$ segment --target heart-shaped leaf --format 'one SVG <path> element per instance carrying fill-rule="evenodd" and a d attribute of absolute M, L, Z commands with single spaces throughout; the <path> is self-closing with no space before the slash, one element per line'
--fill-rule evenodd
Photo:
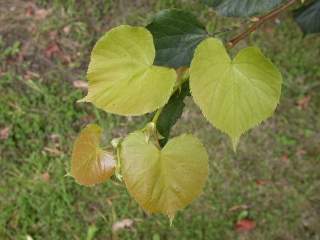
<path fill-rule="evenodd" d="M 98 126 L 94 124 L 91 124 L 84 128 L 76 140 L 74 144 L 72 155 L 71 170 L 71 174 L 79 184 L 87 186 L 91 186 L 100 183 L 104 182 L 112 176 L 116 163 L 114 159 L 113 155 L 103 150 L 100 146 L 100 140 L 102 132 L 102 129 Z"/>
<path fill-rule="evenodd" d="M 171 219 L 175 215 L 176 211 L 185 207 L 196 197 L 200 194 L 207 178 L 208 172 L 208 156 L 206 151 L 198 139 L 190 135 L 183 135 L 175 138 L 169 141 L 162 150 L 159 150 L 151 141 L 147 142 L 144 132 L 136 132 L 129 135 L 122 144 L 121 149 L 122 172 L 128 191 L 135 199 L 143 209 L 151 213 L 162 213 L 168 215 Z"/>
<path fill-rule="evenodd" d="M 205 3 L 217 9 L 217 10 L 221 15 L 231 17 L 247 17 L 257 15 L 262 13 L 267 12 L 278 6 L 282 3 L 286 1 L 284 0 L 203 0 Z"/>
<path fill-rule="evenodd" d="M 155 57 L 155 50 L 152 35 L 148 30 L 142 27 L 135 27 L 123 25 L 115 28 L 105 34 L 97 43 L 93 50 L 87 76 L 89 83 L 89 89 L 88 94 L 82 101 L 92 102 L 97 107 L 109 112 L 121 115 L 141 115 L 153 111 L 166 104 L 172 92 L 176 79 L 176 74 L 175 70 L 163 67 L 156 66 L 152 65 Z"/>
<path fill-rule="evenodd" d="M 167 66 L 175 68 L 186 66 L 190 66 L 194 51 L 197 45 L 208 36 L 204 26 L 189 12 L 183 10 L 173 9 L 168 10 L 164 10 L 156 14 L 152 22 L 147 27 L 154 37 L 156 50 L 156 56 L 155 63 L 162 66 Z"/>
<path fill-rule="evenodd" d="M 190 86 L 192 95 L 195 101 L 199 106 L 206 117 L 213 125 L 230 136 L 235 149 L 241 135 L 248 130 L 272 115 L 279 101 L 281 90 L 282 78 L 280 73 L 270 60 L 263 56 L 260 50 L 255 47 L 251 47 L 241 50 L 235 58 L 231 60 L 225 48 L 220 40 L 211 38 L 202 42 L 196 50 L 190 71 Z"/>

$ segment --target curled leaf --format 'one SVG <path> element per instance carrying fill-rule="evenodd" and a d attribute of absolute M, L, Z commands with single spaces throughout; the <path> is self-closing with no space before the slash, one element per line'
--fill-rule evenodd
<path fill-rule="evenodd" d="M 103 150 L 100 146 L 100 140 L 102 132 L 102 129 L 98 126 L 94 124 L 91 124 L 84 128 L 76 140 L 74 144 L 72 155 L 71 170 L 71 174 L 80 185 L 90 186 L 104 182 L 112 176 L 116 163 L 114 159 L 113 155 Z"/>

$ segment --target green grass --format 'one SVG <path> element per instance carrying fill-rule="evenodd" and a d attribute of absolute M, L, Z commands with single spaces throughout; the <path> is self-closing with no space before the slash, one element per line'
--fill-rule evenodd
<path fill-rule="evenodd" d="M 35 239 L 88 239 L 88 233 L 95 230 L 94 239 L 252 239 L 267 240 L 273 239 L 286 240 L 297 239 L 320 240 L 320 98 L 319 37 L 313 36 L 303 39 L 299 30 L 290 18 L 283 17 L 278 24 L 270 22 L 253 35 L 252 39 L 279 67 L 284 76 L 284 84 L 281 102 L 274 117 L 242 137 L 237 155 L 233 154 L 228 138 L 210 126 L 201 115 L 199 110 L 189 98 L 182 118 L 174 128 L 174 135 L 184 132 L 194 133 L 204 142 L 210 155 L 210 176 L 203 194 L 177 216 L 171 228 L 165 216 L 145 214 L 128 194 L 124 186 L 112 180 L 95 188 L 87 188 L 77 185 L 72 178 L 66 176 L 69 170 L 71 149 L 74 138 L 86 124 L 96 122 L 107 128 L 106 138 L 118 137 L 143 126 L 146 121 L 146 117 L 129 119 L 104 113 L 88 105 L 75 103 L 86 93 L 73 87 L 72 81 L 84 80 L 90 52 L 95 41 L 109 28 L 123 23 L 144 25 L 157 10 L 170 7 L 179 7 L 191 10 L 212 30 L 230 24 L 230 20 L 224 19 L 216 22 L 213 12 L 195 1 L 172 0 L 150 1 L 143 0 L 131 1 L 113 1 L 37 0 L 38 7 L 50 9 L 51 13 L 42 21 L 26 15 L 27 1 L 14 0 L 0 4 L 0 129 L 11 127 L 8 139 L 0 141 L 0 239 L 27 239 L 27 235 Z M 242 215 L 256 220 L 257 228 L 248 234 L 240 234 L 234 231 L 234 224 Z M 112 224 L 124 218 L 133 219 L 135 223 L 132 229 L 124 230 L 112 235 Z M 44 54 L 46 47 L 55 41 L 63 52 L 48 59 Z M 297 101 L 305 96 L 312 96 L 308 107 L 302 110 L 297 107 Z M 248 210 L 229 211 L 231 207 L 247 204 Z M 267 184 L 258 184 L 263 179 Z M 239 47 L 246 46 L 245 40 Z M 48 172 L 49 180 L 45 177 Z"/>

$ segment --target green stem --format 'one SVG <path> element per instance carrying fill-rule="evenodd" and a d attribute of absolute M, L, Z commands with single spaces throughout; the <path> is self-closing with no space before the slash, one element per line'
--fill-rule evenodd
<path fill-rule="evenodd" d="M 162 107 L 158 109 L 155 114 L 152 120 L 152 121 L 156 126 L 159 117 L 162 112 L 163 108 L 164 107 Z"/>

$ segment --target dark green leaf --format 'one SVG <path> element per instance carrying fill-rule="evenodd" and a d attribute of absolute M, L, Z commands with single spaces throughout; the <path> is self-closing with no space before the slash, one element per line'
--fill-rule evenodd
<path fill-rule="evenodd" d="M 163 147 L 167 142 L 170 135 L 171 128 L 174 126 L 177 121 L 181 116 L 185 105 L 184 100 L 186 96 L 190 96 L 189 83 L 190 82 L 185 82 L 182 86 L 180 91 L 178 90 L 170 99 L 168 103 L 164 108 L 162 112 L 159 117 L 157 124 L 157 128 L 159 132 L 164 138 L 160 140 L 160 145 Z"/>
<path fill-rule="evenodd" d="M 194 50 L 201 41 L 207 37 L 207 33 L 204 26 L 190 13 L 185 11 L 173 9 L 171 10 L 165 10 L 158 13 L 147 27 L 147 29 L 153 34 L 156 51 L 156 55 L 155 64 L 158 65 L 176 68 L 184 66 L 189 66 L 193 56 Z"/>
<path fill-rule="evenodd" d="M 286 1 L 284 0 L 203 0 L 204 2 L 205 3 L 214 8 L 218 11 L 221 15 L 231 17 L 248 17 L 261 14 L 269 11 L 278 6 L 282 3 Z"/>
<path fill-rule="evenodd" d="M 304 33 L 305 34 L 315 33 L 319 33 L 320 31 L 320 0 L 318 0 L 306 6 L 304 6 L 294 12 L 294 17 L 296 21 Z"/>

